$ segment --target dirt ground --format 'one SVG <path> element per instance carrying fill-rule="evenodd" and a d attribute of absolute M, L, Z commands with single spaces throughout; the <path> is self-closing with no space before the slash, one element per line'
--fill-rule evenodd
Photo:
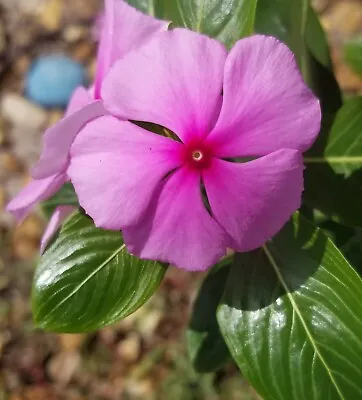
<path fill-rule="evenodd" d="M 23 95 L 24 77 L 34 56 L 45 53 L 64 52 L 83 63 L 92 78 L 95 68 L 95 19 L 101 7 L 102 0 L 0 0 L 0 276 L 0 400 L 115 400 L 121 399 L 224 400 L 256 400 L 257 396 L 231 363 L 217 374 L 199 376 L 192 369 L 186 354 L 185 332 L 193 299 L 203 275 L 186 273 L 175 269 L 169 270 L 160 290 L 147 305 L 126 320 L 93 334 L 83 335 L 58 335 L 41 332 L 33 327 L 30 309 L 30 297 L 31 283 L 38 253 L 39 241 L 46 223 L 38 209 L 19 226 L 4 210 L 6 204 L 19 190 L 29 178 L 28 171 L 40 153 L 42 131 L 62 117 L 63 110 L 46 110 L 30 102 Z M 362 93 L 362 82 L 343 62 L 342 47 L 347 40 L 362 33 L 362 6 L 360 0 L 314 0 L 314 5 L 327 32 L 338 80 L 345 93 Z"/>

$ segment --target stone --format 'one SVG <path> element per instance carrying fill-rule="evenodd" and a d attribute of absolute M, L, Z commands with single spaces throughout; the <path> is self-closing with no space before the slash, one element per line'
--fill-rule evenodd
<path fill-rule="evenodd" d="M 50 127 L 57 123 L 64 115 L 64 111 L 60 109 L 55 109 L 51 111 L 50 110 L 49 117 L 47 123 L 47 127 Z"/>
<path fill-rule="evenodd" d="M 62 34 L 62 35 L 64 39 L 67 43 L 75 43 L 79 41 L 87 38 L 89 30 L 85 27 L 81 25 L 77 25 L 73 24 L 75 25 L 70 25 L 66 27 L 65 28 Z"/>
<path fill-rule="evenodd" d="M 330 34 L 332 33 L 340 39 L 352 36 L 355 33 L 362 30 L 362 9 L 361 5 L 358 1 L 350 0 L 341 1 L 335 2 L 321 18 L 321 22 L 325 30 Z"/>
<path fill-rule="evenodd" d="M 317 13 L 321 13 L 325 11 L 329 5 L 330 4 L 330 0 L 312 0 L 312 6 L 315 10 Z"/>
<path fill-rule="evenodd" d="M 7 199 L 7 195 L 6 190 L 2 187 L 0 187 L 0 212 L 3 208 L 4 210 L 6 205 Z"/>
<path fill-rule="evenodd" d="M 69 352 L 74 352 L 79 350 L 83 343 L 86 338 L 86 334 L 63 334 L 59 335 L 59 340 L 62 351 Z"/>
<path fill-rule="evenodd" d="M 140 355 L 141 347 L 140 339 L 139 335 L 135 333 L 131 333 L 131 334 L 119 343 L 116 350 L 118 355 L 123 362 L 129 363 L 133 363 L 137 361 Z"/>
<path fill-rule="evenodd" d="M 23 128 L 27 130 L 41 130 L 45 125 L 47 121 L 47 113 L 41 108 L 34 104 L 30 102 L 26 99 L 18 94 L 8 92 L 4 94 L 0 103 L 0 110 L 4 118 L 6 118 L 12 125 Z"/>
<path fill-rule="evenodd" d="M 0 117 L 0 147 L 6 145 L 7 141 L 7 136 L 6 132 L 8 128 L 7 124 L 4 118 Z"/>
<path fill-rule="evenodd" d="M 49 32 L 55 32 L 60 30 L 61 26 L 63 9 L 64 5 L 62 0 L 49 0 L 43 4 L 40 10 L 39 17 L 39 22 L 43 28 L 45 28 Z"/>
<path fill-rule="evenodd" d="M 8 151 L 4 151 L 0 153 L 0 165 L 4 170 L 8 172 L 15 173 L 19 172 L 23 170 L 23 167 L 21 163 L 16 156 L 12 153 Z"/>
<path fill-rule="evenodd" d="M 78 62 L 62 54 L 43 55 L 36 59 L 31 66 L 26 77 L 25 92 L 28 98 L 44 107 L 59 108 L 66 107 L 74 90 L 79 86 L 87 84 L 86 69 Z"/>
<path fill-rule="evenodd" d="M 54 356 L 50 361 L 47 367 L 48 372 L 52 379 L 56 382 L 62 385 L 67 385 L 70 381 L 80 365 L 81 361 L 80 353 L 76 352 L 61 352 Z"/>
<path fill-rule="evenodd" d="M 1 19 L 0 22 L 0 55 L 1 55 L 5 52 L 6 48 L 6 35 L 4 25 Z"/>
<path fill-rule="evenodd" d="M 84 63 L 88 61 L 92 55 L 94 51 L 94 44 L 87 41 L 83 41 L 81 42 L 75 46 L 72 52 L 72 57 L 76 60 L 82 63 Z"/>
<path fill-rule="evenodd" d="M 31 214 L 26 217 L 22 224 L 17 227 L 14 233 L 14 238 L 16 239 L 22 237 L 30 239 L 30 240 L 39 241 L 43 233 L 44 227 L 44 220 L 39 217 L 35 214 Z"/>
<path fill-rule="evenodd" d="M 13 244 L 13 252 L 16 258 L 20 260 L 28 261 L 33 259 L 38 252 L 38 245 L 37 245 L 31 241 L 22 239 L 17 241 Z"/>

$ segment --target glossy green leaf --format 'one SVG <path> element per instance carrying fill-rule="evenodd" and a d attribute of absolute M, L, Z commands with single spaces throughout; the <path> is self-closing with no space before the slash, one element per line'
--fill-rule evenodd
<path fill-rule="evenodd" d="M 61 205 L 72 205 L 77 207 L 79 206 L 78 199 L 72 184 L 68 182 L 64 184 L 62 188 L 53 196 L 47 200 L 42 203 L 42 209 L 47 217 L 49 218 L 57 207 Z"/>
<path fill-rule="evenodd" d="M 305 36 L 305 32 L 309 8 L 309 4 L 307 0 L 296 0 L 292 2 L 288 0 L 276 0 L 272 2 L 268 0 L 258 0 L 255 21 L 255 31 L 259 33 L 275 36 L 288 45 L 295 55 L 301 67 L 306 53 Z"/>
<path fill-rule="evenodd" d="M 259 33 L 275 36 L 288 45 L 295 55 L 306 82 L 320 99 L 322 104 L 323 111 L 333 114 L 338 110 L 341 105 L 341 96 L 339 87 L 333 73 L 328 46 L 324 32 L 315 13 L 309 4 L 309 0 L 297 0 L 292 2 L 288 0 L 277 0 L 272 2 L 268 0 L 259 0 L 258 2 L 255 20 L 255 30 Z"/>
<path fill-rule="evenodd" d="M 144 13 L 162 19 L 164 16 L 164 4 L 165 0 L 126 0 L 129 4 L 138 9 Z"/>
<path fill-rule="evenodd" d="M 346 61 L 357 74 L 362 75 L 362 36 L 349 41 L 345 46 L 344 51 L 344 57 Z"/>
<path fill-rule="evenodd" d="M 220 327 L 233 357 L 244 375 L 266 400 L 346 400 L 362 398 L 362 318 L 362 280 L 330 240 L 318 229 L 297 213 L 291 222 L 286 225 L 281 232 L 262 249 L 238 256 L 230 274 L 222 301 L 218 309 L 218 319 Z"/>
<path fill-rule="evenodd" d="M 165 0 L 165 17 L 172 21 L 173 25 L 187 28 L 207 35 L 211 37 L 216 38 L 230 47 L 239 39 L 249 35 L 253 32 L 256 4 L 257 0 L 227 0 L 223 1 L 215 0 L 179 0 L 171 1 Z"/>
<path fill-rule="evenodd" d="M 216 310 L 224 291 L 227 278 L 232 264 L 229 261 L 226 265 L 214 268 L 207 276 L 202 285 L 196 298 L 189 326 L 187 332 L 187 342 L 189 355 L 194 367 L 197 372 L 211 372 L 216 370 L 231 358 L 223 337 L 222 338 L 216 318 Z"/>
<path fill-rule="evenodd" d="M 347 176 L 350 176 L 352 172 L 358 169 L 362 166 L 362 96 L 347 100 L 343 107 L 339 111 L 333 125 L 324 148 L 324 153 L 320 155 L 313 155 L 304 159 L 307 164 L 320 164 L 329 163 L 334 170 Z"/>
<path fill-rule="evenodd" d="M 92 220 L 78 211 L 74 216 L 65 223 L 57 237 L 42 256 L 34 278 L 32 298 L 33 315 L 37 326 L 44 329 L 59 332 L 83 332 L 95 330 L 125 317 L 135 311 L 148 300 L 158 287 L 162 280 L 166 270 L 165 266 L 157 262 L 140 260 L 130 255 L 126 249 L 119 232 L 102 230 L 95 227 Z"/>
<path fill-rule="evenodd" d="M 319 148 L 317 147 L 304 158 L 307 168 L 305 172 L 305 187 L 304 198 L 308 204 L 321 210 L 328 215 L 333 216 L 350 225 L 362 225 L 362 184 L 362 97 L 357 97 L 346 101 L 338 113 L 329 134 L 325 139 L 325 143 Z"/>

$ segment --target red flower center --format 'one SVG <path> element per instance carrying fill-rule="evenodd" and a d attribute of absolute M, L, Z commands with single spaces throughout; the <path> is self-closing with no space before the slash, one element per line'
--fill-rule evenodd
<path fill-rule="evenodd" d="M 183 159 L 186 164 L 192 168 L 201 169 L 207 168 L 210 165 L 212 157 L 212 149 L 206 144 L 202 141 L 195 142 L 185 143 L 183 151 Z"/>

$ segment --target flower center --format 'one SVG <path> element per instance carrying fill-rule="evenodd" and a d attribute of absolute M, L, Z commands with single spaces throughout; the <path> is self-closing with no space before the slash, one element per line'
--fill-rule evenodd
<path fill-rule="evenodd" d="M 203 153 L 201 151 L 197 150 L 193 152 L 192 155 L 193 160 L 197 162 L 197 161 L 201 161 L 203 158 Z"/>
<path fill-rule="evenodd" d="M 207 168 L 210 164 L 212 157 L 212 150 L 208 145 L 200 141 L 196 141 L 198 142 L 185 143 L 183 151 L 183 159 L 186 164 L 193 168 L 200 169 Z"/>

